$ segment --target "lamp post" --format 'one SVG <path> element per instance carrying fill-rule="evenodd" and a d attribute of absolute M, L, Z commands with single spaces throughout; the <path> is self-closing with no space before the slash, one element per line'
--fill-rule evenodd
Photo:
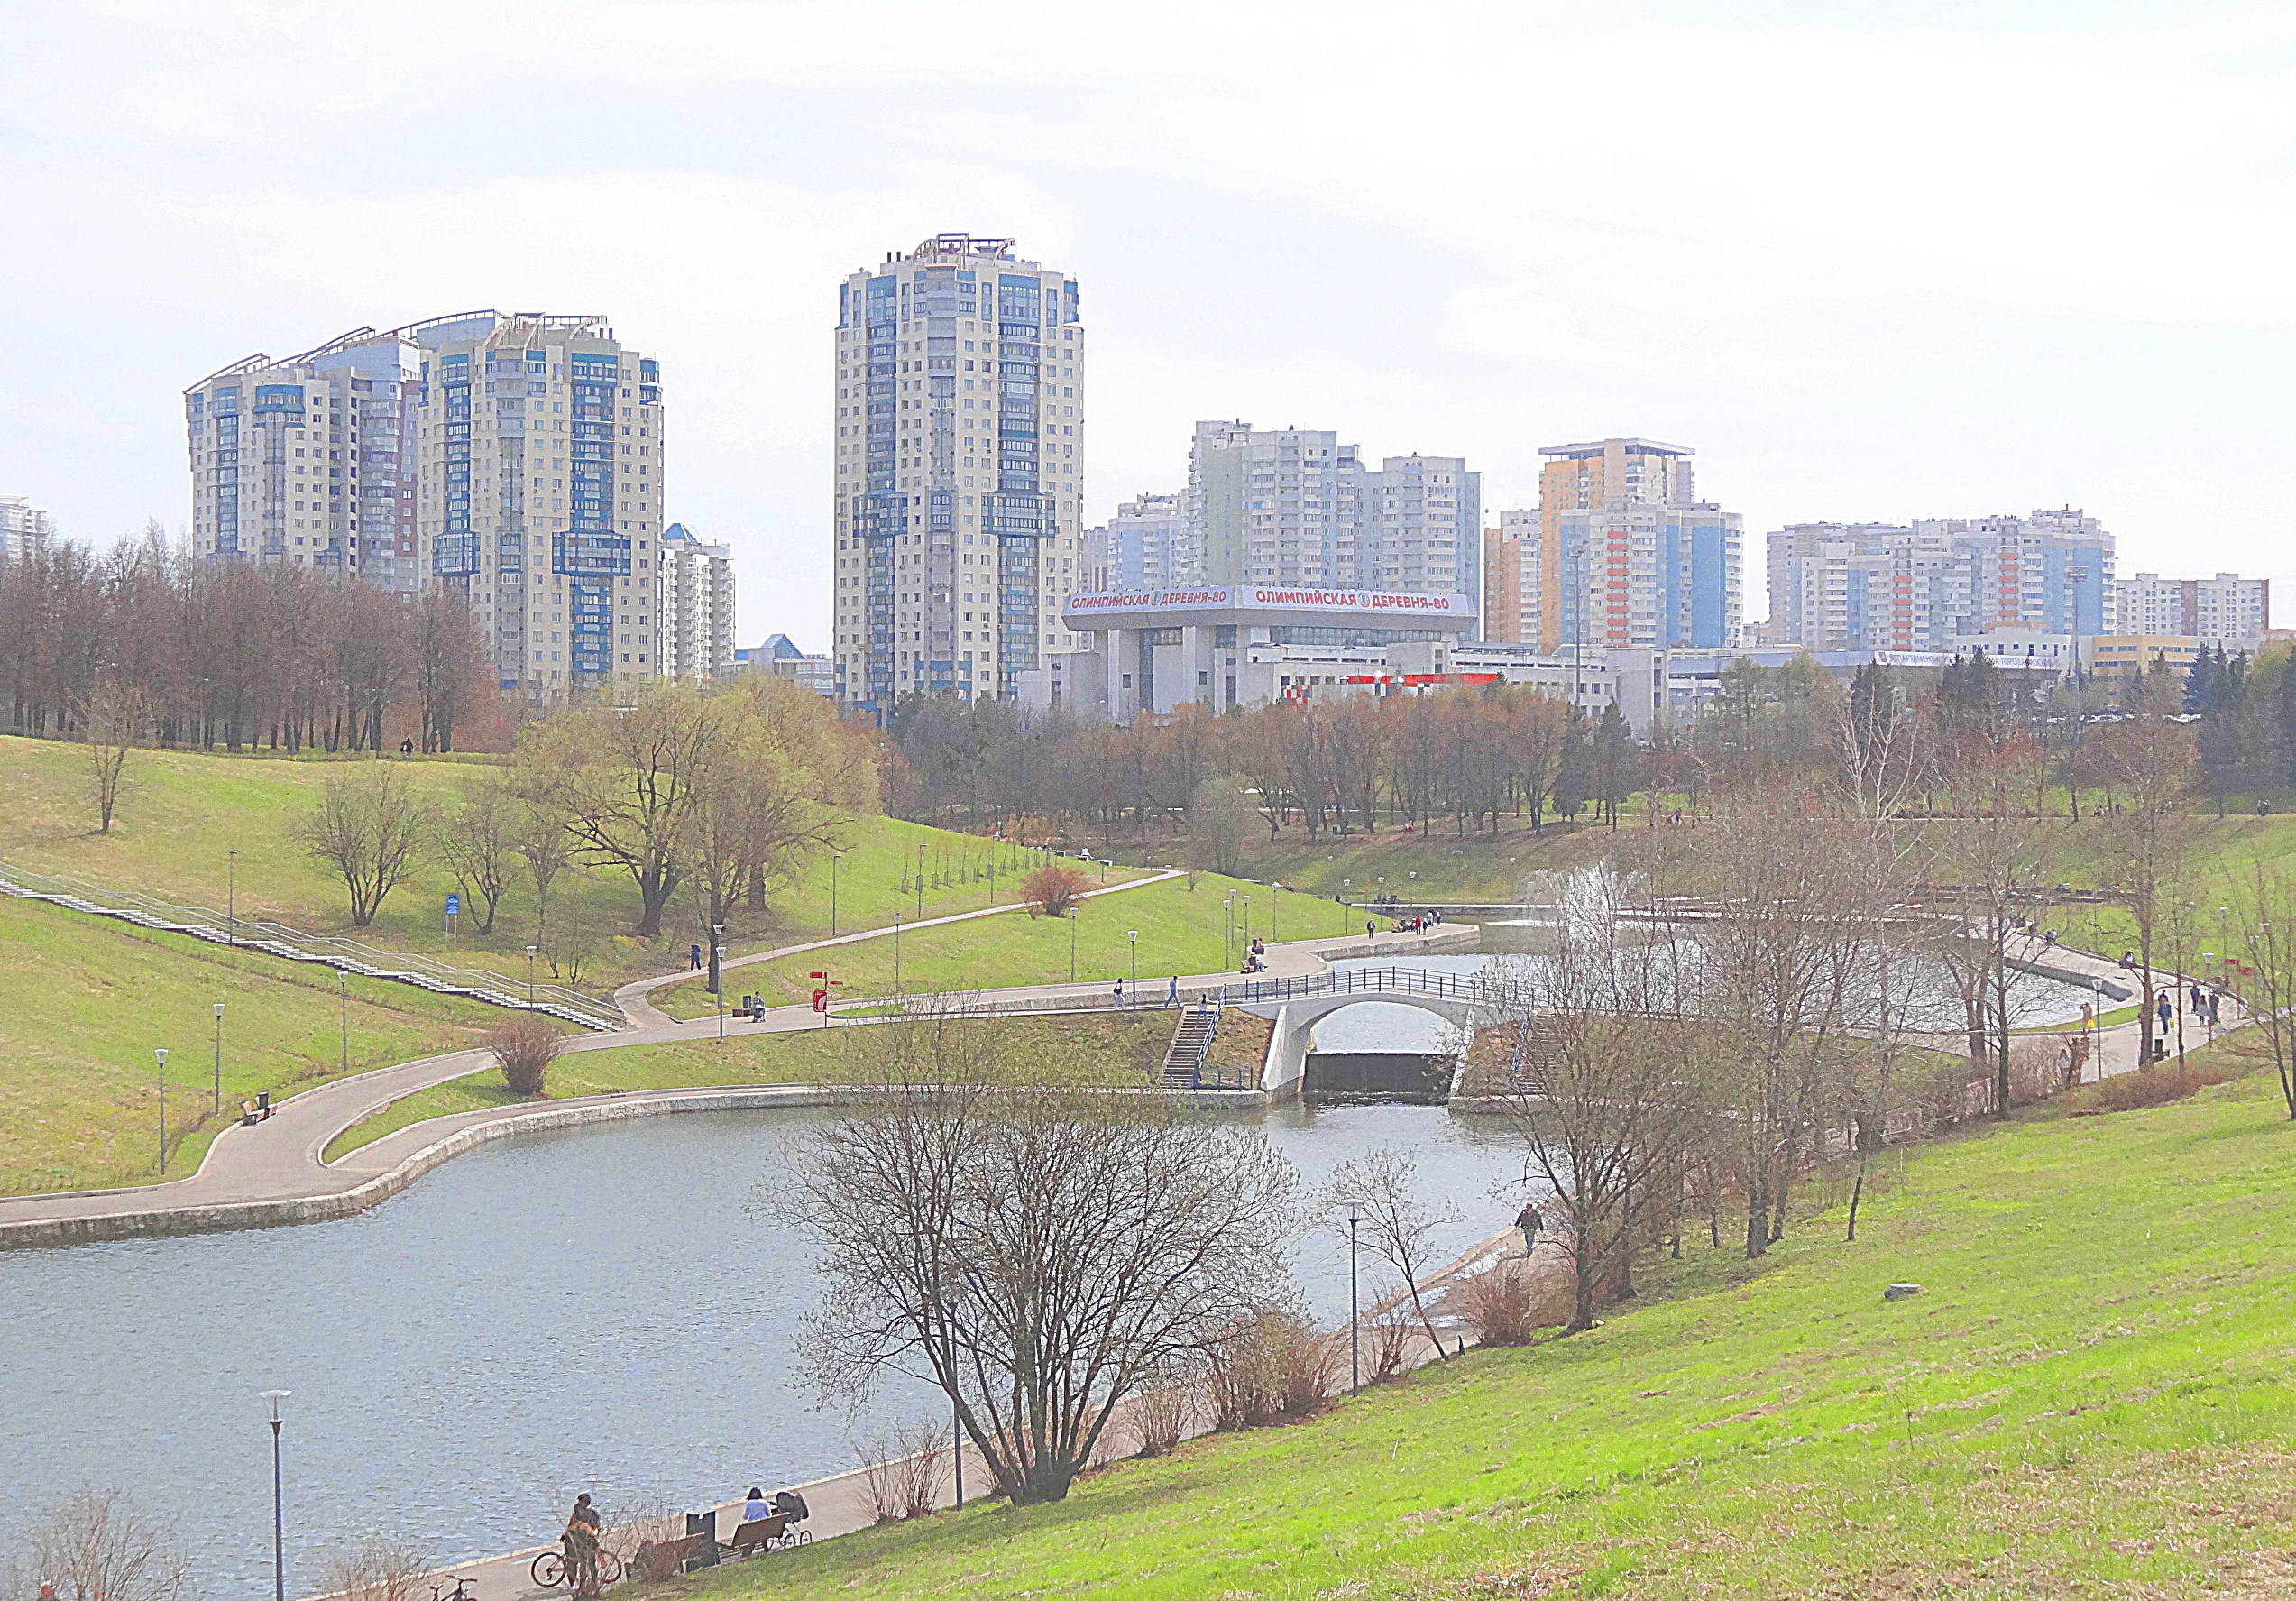
<path fill-rule="evenodd" d="M 168 1054 L 167 1047 L 155 1048 L 154 1054 L 158 1066 L 159 1115 L 159 1168 L 161 1175 L 166 1174 L 167 1149 L 165 1111 L 165 1081 L 164 1068 Z"/>
<path fill-rule="evenodd" d="M 1130 929 L 1128 933 L 1131 966 L 1131 1006 L 1137 1007 L 1137 942 L 1140 932 L 1136 929 Z"/>
<path fill-rule="evenodd" d="M 338 971 L 341 1071 L 347 1075 L 347 974 Z"/>
<path fill-rule="evenodd" d="M 267 1390 L 259 1395 L 270 1404 L 270 1422 L 274 1446 L 274 1545 L 275 1601 L 284 1601 L 283 1562 L 283 1501 L 281 1490 L 280 1435 L 283 1421 L 282 1403 L 292 1393 L 286 1390 Z"/>
<path fill-rule="evenodd" d="M 915 916 L 922 920 L 922 898 L 924 877 L 925 846 L 921 841 L 918 847 L 918 863 L 915 879 Z"/>
<path fill-rule="evenodd" d="M 535 1004 L 537 945 L 529 944 L 524 948 L 529 960 L 528 1007 L 530 1011 L 534 1009 Z"/>
<path fill-rule="evenodd" d="M 1077 909 L 1072 902 L 1069 909 L 1068 916 L 1071 929 L 1071 945 L 1070 972 L 1070 981 L 1072 985 L 1076 981 L 1077 971 L 1077 942 L 1076 927 Z"/>
<path fill-rule="evenodd" d="M 1248 946 L 1252 939 L 1252 923 L 1250 916 L 1251 897 L 1248 893 L 1242 896 L 1243 905 L 1242 916 L 1244 942 Z"/>
<path fill-rule="evenodd" d="M 1272 894 L 1271 909 L 1271 930 L 1270 938 L 1272 942 L 1277 940 L 1278 911 L 1280 905 L 1280 897 L 1282 887 L 1280 882 L 1272 881 L 1271 886 Z"/>
<path fill-rule="evenodd" d="M 1348 1228 L 1350 1256 L 1350 1307 L 1351 1394 L 1357 1393 L 1360 1385 L 1359 1330 L 1360 1327 L 1357 1268 L 1358 1256 L 1358 1228 L 1363 1210 L 1362 1201 L 1353 1197 L 1339 1198 L 1336 1204 L 1344 1210 Z"/>
<path fill-rule="evenodd" d="M 216 1002 L 213 1006 L 215 1023 L 215 1071 L 214 1111 L 216 1115 L 220 1116 L 220 1055 L 221 1032 L 225 1010 L 225 1002 Z"/>
<path fill-rule="evenodd" d="M 1235 896 L 1232 891 L 1223 901 L 1224 916 L 1224 938 L 1225 967 L 1231 970 L 1235 966 L 1234 949 L 1235 920 Z"/>
<path fill-rule="evenodd" d="M 233 848 L 227 854 L 228 889 L 227 910 L 227 944 L 235 946 L 235 860 L 238 851 Z"/>
<path fill-rule="evenodd" d="M 719 1043 L 724 1041 L 724 1016 L 722 976 L 725 948 L 722 943 L 722 925 L 712 925 L 712 966 L 711 981 L 716 996 Z"/>
<path fill-rule="evenodd" d="M 963 1503 L 962 1468 L 961 1459 L 963 1435 L 954 1336 L 954 1311 L 943 1302 L 944 1345 L 952 1411 L 952 1462 L 954 1466 L 954 1506 L 960 1510 Z"/>
<path fill-rule="evenodd" d="M 832 925 L 831 932 L 833 938 L 838 934 L 838 876 L 842 853 L 832 853 L 831 896 Z"/>
<path fill-rule="evenodd" d="M 899 996 L 901 989 L 901 943 L 903 921 L 903 915 L 896 910 L 894 914 L 894 961 L 893 989 L 895 998 Z"/>

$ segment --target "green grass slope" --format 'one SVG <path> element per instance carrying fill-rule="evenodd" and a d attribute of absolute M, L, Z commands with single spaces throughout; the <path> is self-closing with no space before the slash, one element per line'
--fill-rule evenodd
<path fill-rule="evenodd" d="M 306 852 L 294 831 L 346 762 L 138 750 L 128 759 L 129 787 L 109 835 L 96 833 L 81 748 L 58 741 L 0 735 L 0 859 L 225 911 L 234 877 L 230 852 L 236 849 L 236 907 L 243 917 L 273 916 L 302 930 L 351 933 L 343 884 Z M 840 851 L 810 856 L 770 888 L 765 915 L 738 911 L 729 938 L 736 951 L 795 942 L 831 931 L 833 893 L 837 925 L 845 931 L 890 923 L 893 912 L 920 915 L 914 876 L 923 862 L 923 917 L 987 905 L 985 867 L 997 860 L 999 899 L 1014 898 L 1024 853 L 979 838 L 881 817 L 853 817 Z M 519 862 L 491 936 L 479 936 L 473 916 L 464 916 L 451 953 L 442 908 L 455 879 L 434 854 L 396 888 L 363 939 L 387 949 L 434 953 L 525 979 L 524 946 L 535 938 L 535 897 Z M 594 867 L 571 869 L 553 888 L 553 919 L 579 914 L 597 933 L 596 987 L 682 963 L 687 944 L 703 938 L 691 898 L 681 892 L 665 916 L 663 938 L 645 943 L 625 937 L 637 915 L 638 897 L 625 872 Z M 494 776 L 492 768 L 464 759 L 418 759 L 401 764 L 409 781 L 445 808 L 466 787 Z"/>
<path fill-rule="evenodd" d="M 1123 1463 L 1086 1481 L 1064 1504 L 1020 1510 L 993 1504 L 730 1569 L 690 1587 L 707 1597 L 1308 1597 L 1819 1596 L 1841 1596 L 2281 1594 L 2293 1582 L 2296 1278 L 2296 1141 L 2266 1072 L 2173 1107 L 2102 1118 L 2025 1120 L 1888 1158 L 1890 1182 L 1867 1198 L 1857 1243 L 1845 1245 L 1839 1206 L 1803 1220 L 1764 1264 L 1690 1243 L 1686 1259 L 1646 1269 L 1640 1301 L 1614 1308 L 1594 1332 L 1518 1351 L 1476 1352 L 1290 1429 L 1199 1440 L 1163 1460 Z M 1886 1304 L 1879 1291 L 1897 1278 L 1924 1284 L 1918 1297 Z"/>
<path fill-rule="evenodd" d="M 840 1072 L 840 1041 L 832 1028 L 694 1042 L 586 1050 L 563 1055 L 549 1068 L 546 1100 L 632 1091 L 752 1084 L 835 1082 Z M 1098 1063 L 1119 1080 L 1144 1085 L 1155 1081 L 1175 1025 L 1171 1013 L 1149 1012 L 1132 1017 L 982 1019 L 966 1026 L 990 1031 L 1006 1060 L 1025 1062 L 1079 1057 Z M 534 1104 L 507 1090 L 498 1070 L 488 1069 L 409 1096 L 338 1135 L 323 1154 L 327 1162 L 417 1122 L 460 1112 Z"/>
<path fill-rule="evenodd" d="M 240 1101 L 269 1090 L 277 1100 L 342 1073 L 343 1043 L 336 977 L 328 971 L 13 898 L 0 898 L 0 971 L 7 975 L 12 998 L 0 1011 L 0 1195 L 149 1183 L 159 1176 L 160 1088 L 154 1047 L 167 1047 L 169 1177 L 188 1175 Z M 354 1072 L 463 1045 L 504 1013 L 406 986 L 353 978 L 349 985 L 348 1068 Z M 214 1003 L 223 1002 L 221 1118 L 215 1111 L 216 1060 Z"/>

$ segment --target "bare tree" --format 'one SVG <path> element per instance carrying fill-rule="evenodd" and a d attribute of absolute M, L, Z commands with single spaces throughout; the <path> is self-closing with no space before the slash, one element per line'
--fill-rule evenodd
<path fill-rule="evenodd" d="M 317 810 L 303 820 L 298 833 L 309 854 L 333 867 L 345 881 L 354 926 L 368 927 L 388 894 L 416 865 L 433 821 L 430 806 L 400 777 L 400 768 L 388 762 L 375 762 L 360 772 L 330 777 Z"/>
<path fill-rule="evenodd" d="M 426 1601 L 429 1588 L 425 1583 L 434 1565 L 418 1549 L 401 1540 L 376 1532 L 361 1539 L 349 1552 L 335 1559 L 326 1570 L 321 1593 L 338 1601 Z"/>
<path fill-rule="evenodd" d="M 1189 831 L 1199 860 L 1220 874 L 1234 876 L 1239 870 L 1257 809 L 1245 791 L 1245 780 L 1233 773 L 1214 773 L 1199 782 L 1189 796 L 1188 816 Z"/>
<path fill-rule="evenodd" d="M 2263 1035 L 2272 1054 L 2291 1118 L 2296 1120 L 2296 876 L 2283 861 L 2257 859 L 2235 880 L 2230 890 L 2231 910 L 2251 973 L 2244 977 L 2242 998 L 2249 1017 Z"/>
<path fill-rule="evenodd" d="M 512 800 L 500 784 L 489 778 L 472 787 L 437 836 L 439 850 L 466 898 L 484 906 L 478 931 L 482 936 L 491 935 L 511 869 L 510 857 L 518 847 L 511 835 L 518 823 Z"/>
<path fill-rule="evenodd" d="M 1359 1239 L 1373 1256 L 1388 1265 L 1402 1280 L 1420 1324 L 1439 1356 L 1448 1359 L 1422 1300 L 1419 1283 L 1428 1266 L 1437 1230 L 1457 1217 L 1456 1208 L 1429 1209 L 1416 1198 L 1416 1161 L 1403 1148 L 1383 1146 L 1372 1148 L 1361 1160 L 1344 1163 L 1333 1173 L 1324 1201 L 1327 1210 L 1336 1215 L 1349 1200 L 1360 1203 Z"/>
<path fill-rule="evenodd" d="M 2170 720 L 2166 689 L 2147 680 L 2131 690 L 2132 715 L 2111 726 L 2099 741 L 2126 790 L 2127 803 L 2107 819 L 2107 841 L 2117 891 L 2135 924 L 2138 943 L 2135 952 L 2141 984 L 2139 1020 L 2142 1061 L 2154 1059 L 2155 974 L 2154 965 L 2163 890 L 2173 886 L 2190 847 L 2190 819 L 2181 810 L 2193 768 L 2192 741 L 2184 727 Z"/>
<path fill-rule="evenodd" d="M 52 1584 L 57 1601 L 186 1601 L 191 1593 L 188 1556 L 174 1532 L 150 1521 L 119 1493 L 84 1486 L 66 1495 L 35 1520 L 7 1576 L 7 1594 L 31 1597 Z"/>
<path fill-rule="evenodd" d="M 2006 1118 L 2011 1112 L 2011 1031 L 2025 1013 L 2035 986 L 2016 954 L 2039 892 L 2047 884 L 2047 851 L 2054 825 L 2022 814 L 2021 799 L 2034 753 L 2019 745 L 1998 749 L 1988 759 L 1968 763 L 1953 777 L 1955 821 L 1943 833 L 1938 856 L 1939 870 L 1953 880 L 1949 897 L 1955 922 L 1935 948 L 1968 1012 L 1972 1067 L 1991 1066 L 1995 1081 L 1996 1117 Z"/>
<path fill-rule="evenodd" d="M 79 731 L 87 758 L 89 793 L 99 819 L 99 833 L 109 833 L 117 805 L 126 787 L 126 759 L 141 738 L 147 721 L 146 699 L 141 687 L 123 675 L 110 672 L 98 678 L 78 706 Z"/>
<path fill-rule="evenodd" d="M 544 808 L 527 804 L 519 817 L 514 849 L 526 863 L 536 892 L 536 943 L 547 949 L 548 908 L 555 880 L 569 863 L 573 843 L 562 821 Z"/>
<path fill-rule="evenodd" d="M 1072 1070 L 1025 1088 L 994 1081 L 990 1046 L 953 1015 L 854 1029 L 855 1068 L 887 1087 L 805 1133 L 795 1166 L 759 1196 L 761 1205 L 803 1228 L 820 1243 L 823 1298 L 811 1322 L 804 1361 L 820 1392 L 858 1400 L 891 1372 L 926 1377 L 951 1398 L 963 1430 L 1002 1490 L 1021 1504 L 1060 1500 L 1091 1459 L 1115 1410 L 1254 1313 L 1281 1279 L 1296 1205 L 1292 1171 L 1254 1132 L 1203 1122 L 1176 1100 L 1093 1087 Z"/>
<path fill-rule="evenodd" d="M 1525 1145 L 1525 1181 L 1551 1190 L 1567 1232 L 1575 1283 L 1571 1333 L 1590 1329 L 1604 1279 L 1627 1292 L 1637 1225 L 1672 1201 L 1668 1182 L 1706 1121 L 1685 1008 L 1694 993 L 1694 973 L 1679 941 L 1630 931 L 1622 919 L 1625 887 L 1611 873 L 1582 875 L 1558 913 L 1558 951 L 1545 964 L 1518 963 L 1517 980 L 1538 998 L 1524 1010 L 1502 1099 L 1509 1122 Z"/>

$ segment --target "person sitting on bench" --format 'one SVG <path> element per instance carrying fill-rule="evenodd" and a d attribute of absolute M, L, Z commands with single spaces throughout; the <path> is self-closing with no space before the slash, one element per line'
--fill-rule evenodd
<path fill-rule="evenodd" d="M 774 1510 L 766 1500 L 759 1486 L 752 1486 L 748 1492 L 742 1514 L 742 1521 L 746 1523 L 758 1521 L 770 1516 Z"/>

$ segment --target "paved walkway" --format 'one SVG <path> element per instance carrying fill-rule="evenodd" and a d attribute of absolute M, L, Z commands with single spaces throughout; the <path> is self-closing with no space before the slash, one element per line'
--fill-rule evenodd
<path fill-rule="evenodd" d="M 644 1091 L 476 1110 L 424 1121 L 382 1137 L 327 1165 L 320 1154 L 341 1131 L 409 1095 L 493 1065 L 490 1052 L 467 1050 L 400 1063 L 304 1090 L 277 1104 L 271 1118 L 253 1126 L 230 1125 L 216 1137 L 196 1174 L 160 1185 L 0 1198 L 0 1248 L 50 1246 L 327 1220 L 376 1205 L 438 1164 L 491 1138 L 666 1112 L 821 1104 L 830 1097 L 820 1086 L 766 1085 Z M 562 1048 L 568 1054 L 718 1038 L 779 1033 L 824 1026 L 807 1006 L 769 1008 L 762 1018 L 670 1019 L 607 1034 L 569 1035 Z M 1052 1012 L 1115 1010 L 1109 986 L 1097 981 L 1020 987 L 945 998 L 950 1003 Z M 1426 943 L 1406 935 L 1385 935 L 1372 943 L 1340 937 L 1269 947 L 1268 972 L 1275 977 L 1322 971 L 1328 960 L 1373 950 L 1408 955 Z M 1130 1004 L 1160 1010 L 1168 989 L 1144 980 Z M 1182 975 L 1182 995 L 1232 980 L 1234 974 Z M 840 1026 L 875 1019 L 835 1018 Z"/>
<path fill-rule="evenodd" d="M 894 925 L 862 930 L 848 934 L 770 949 L 728 960 L 722 965 L 725 971 L 782 958 L 890 937 L 897 932 L 906 934 L 990 916 L 1024 911 L 1031 902 L 1020 901 Z M 634 1026 L 664 1025 L 678 1021 L 652 1005 L 649 997 L 655 990 L 683 982 L 704 982 L 706 971 L 689 970 L 633 980 L 616 989 L 612 999 Z M 1139 879 L 1088 891 L 1080 898 L 1091 898 L 1125 892 L 1186 876 L 1179 870 L 1159 870 Z"/>

